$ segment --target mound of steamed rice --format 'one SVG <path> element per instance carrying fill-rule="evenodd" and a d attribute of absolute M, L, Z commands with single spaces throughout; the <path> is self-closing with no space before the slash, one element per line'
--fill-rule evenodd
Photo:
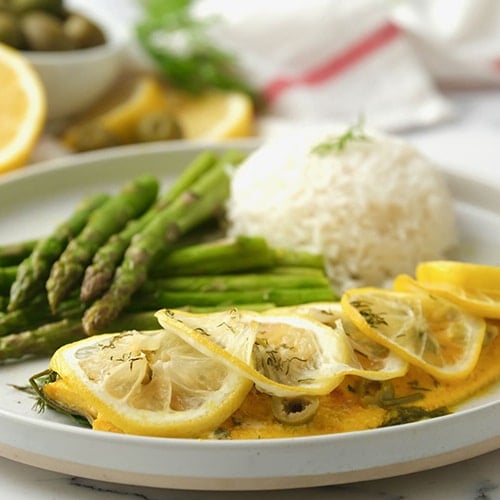
<path fill-rule="evenodd" d="M 453 202 L 444 179 L 436 167 L 412 146 L 397 138 L 378 134 L 369 134 L 368 140 L 351 140 L 343 148 L 321 153 L 312 151 L 318 144 L 331 143 L 335 134 L 315 134 L 307 136 L 294 136 L 272 140 L 255 151 L 232 173 L 231 192 L 227 205 L 228 233 L 264 236 L 271 245 L 320 253 L 324 255 L 326 268 L 334 289 L 340 292 L 352 287 L 369 285 L 384 286 L 399 273 L 413 274 L 419 261 L 443 258 L 456 242 L 456 229 Z"/>

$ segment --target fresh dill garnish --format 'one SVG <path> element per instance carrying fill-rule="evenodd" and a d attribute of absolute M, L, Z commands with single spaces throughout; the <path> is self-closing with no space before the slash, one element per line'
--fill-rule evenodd
<path fill-rule="evenodd" d="M 256 103 L 260 103 L 260 97 L 238 72 L 236 57 L 227 51 L 215 45 L 208 36 L 208 28 L 216 19 L 199 20 L 194 17 L 190 11 L 194 0 L 144 0 L 141 2 L 143 9 L 143 17 L 136 27 L 137 37 L 141 45 L 170 83 L 179 89 L 195 94 L 211 89 L 233 90 L 243 92 L 251 96 Z"/>
<path fill-rule="evenodd" d="M 338 153 L 343 151 L 349 143 L 360 141 L 368 141 L 369 137 L 364 133 L 364 121 L 361 117 L 355 125 L 348 128 L 344 133 L 339 136 L 333 136 L 316 145 L 311 149 L 311 153 L 321 156 L 324 156 L 331 153 Z"/>
<path fill-rule="evenodd" d="M 416 406 L 399 406 L 388 410 L 388 411 L 381 427 L 394 426 L 426 419 L 433 418 L 446 415 L 450 413 L 449 409 L 445 407 L 441 407 L 431 410 Z"/>
<path fill-rule="evenodd" d="M 378 314 L 373 312 L 371 308 L 371 304 L 367 301 L 351 300 L 351 305 L 357 309 L 360 314 L 365 320 L 369 326 L 374 327 L 382 325 L 389 325 L 383 316 L 383 313 Z"/>
<path fill-rule="evenodd" d="M 66 408 L 47 398 L 42 389 L 45 385 L 56 381 L 58 376 L 56 372 L 50 369 L 47 369 L 30 377 L 29 381 L 30 387 L 23 387 L 24 392 L 31 393 L 35 398 L 33 409 L 39 413 L 43 413 L 48 408 L 49 408 L 74 420 L 79 425 L 87 427 L 90 427 L 88 420 L 82 416 L 72 412 Z"/>

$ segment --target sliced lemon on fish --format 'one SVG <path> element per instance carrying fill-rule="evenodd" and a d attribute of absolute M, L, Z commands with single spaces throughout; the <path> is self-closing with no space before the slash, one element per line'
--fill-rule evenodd
<path fill-rule="evenodd" d="M 439 379 L 454 380 L 467 377 L 474 369 L 481 351 L 486 325 L 483 319 L 468 313 L 452 302 L 444 298 L 431 294 L 409 277 L 395 281 L 396 290 L 390 290 L 367 287 L 349 290 L 342 297 L 341 302 L 344 312 L 358 329 L 376 342 L 395 352 L 412 364 L 417 366 Z"/>
<path fill-rule="evenodd" d="M 490 319 L 500 319 L 500 267 L 450 261 L 432 261 L 422 263 L 417 267 L 416 276 L 418 283 L 430 292 L 442 296 L 459 305 L 469 312 Z"/>
<path fill-rule="evenodd" d="M 361 332 L 349 319 L 342 309 L 340 302 L 317 302 L 277 309 L 270 311 L 286 311 L 297 314 L 304 314 L 334 328 L 343 328 L 351 348 L 351 355 L 344 370 L 344 374 L 355 375 L 372 380 L 387 380 L 405 375 L 409 367 L 408 362 L 400 356 Z M 341 327 L 337 324 L 341 320 Z"/>
<path fill-rule="evenodd" d="M 284 397 L 291 397 L 299 395 L 323 395 L 329 393 L 342 382 L 347 361 L 351 354 L 349 345 L 342 329 L 334 329 L 310 318 L 298 315 L 268 315 L 234 309 L 221 312 L 205 314 L 190 313 L 179 310 L 163 310 L 156 313 L 159 322 L 168 332 L 178 335 L 184 340 L 208 356 L 213 356 L 231 369 L 253 381 L 259 390 L 273 396 Z"/>
<path fill-rule="evenodd" d="M 191 346 L 179 337 L 163 330 L 148 332 L 131 331 L 118 334 L 106 334 L 88 338 L 62 347 L 51 357 L 50 368 L 57 373 L 56 381 L 45 385 L 43 389 L 47 397 L 70 410 L 83 415 L 91 422 L 94 429 L 109 430 L 132 434 L 175 437 L 195 437 L 218 426 L 240 406 L 253 384 L 248 378 L 229 368 L 215 357 L 206 355 Z"/>

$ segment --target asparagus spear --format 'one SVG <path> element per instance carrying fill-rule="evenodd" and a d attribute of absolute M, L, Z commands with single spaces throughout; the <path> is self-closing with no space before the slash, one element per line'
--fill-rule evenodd
<path fill-rule="evenodd" d="M 133 237 L 146 226 L 159 211 L 170 204 L 178 196 L 192 185 L 195 180 L 215 164 L 217 157 L 212 153 L 207 151 L 198 156 L 185 170 L 160 200 L 140 218 L 130 221 L 122 231 L 112 236 L 97 252 L 94 257 L 91 265 L 86 268 L 81 288 L 80 299 L 88 302 L 100 296 L 110 286 L 114 273 Z"/>
<path fill-rule="evenodd" d="M 273 266 L 275 259 L 273 250 L 269 247 L 265 239 L 260 237 L 253 237 L 239 236 L 233 239 L 218 240 L 214 242 L 198 244 L 174 250 L 159 261 L 151 271 L 152 275 L 156 277 L 208 274 L 219 274 L 244 271 L 250 269 L 269 268 Z"/>
<path fill-rule="evenodd" d="M 140 289 L 140 293 L 151 293 L 158 290 L 173 291 L 200 291 L 208 293 L 215 291 L 250 290 L 261 289 L 273 289 L 277 288 L 292 289 L 325 287 L 329 286 L 328 278 L 323 274 L 316 275 L 285 274 L 287 273 L 275 274 L 271 272 L 261 273 L 256 272 L 254 273 L 223 275 L 193 276 L 182 276 L 158 279 L 151 279 Z"/>
<path fill-rule="evenodd" d="M 304 301 L 312 301 L 310 288 L 318 288 L 316 294 L 324 295 L 329 285 L 325 275 L 254 273 L 254 274 L 175 277 L 147 281 L 135 295 L 131 303 L 125 310 L 141 311 L 162 307 L 221 307 L 225 305 L 264 304 L 269 295 L 269 302 L 274 294 L 279 294 L 281 290 L 289 290 L 292 297 L 291 302 L 296 303 L 303 295 L 302 289 L 307 289 Z M 50 322 L 66 318 L 82 318 L 86 305 L 74 294 L 59 304 L 57 314 L 53 314 L 47 302 L 45 295 L 41 295 L 28 306 L 8 313 L 0 317 L 0 336 L 18 332 Z M 326 297 L 331 298 L 331 291 Z M 278 304 L 284 299 L 277 299 Z"/>
<path fill-rule="evenodd" d="M 202 176 L 185 192 L 164 210 L 159 213 L 143 230 L 134 237 L 124 256 L 123 262 L 117 270 L 109 290 L 85 312 L 83 319 L 84 328 L 87 334 L 92 334 L 101 329 L 115 319 L 129 302 L 131 297 L 144 283 L 152 266 L 165 250 L 169 248 L 179 237 L 209 218 L 220 209 L 227 198 L 229 190 L 229 179 L 225 170 L 225 164 L 219 162 L 215 167 Z"/>
<path fill-rule="evenodd" d="M 46 324 L 37 328 L 18 333 L 5 336 L 0 338 L 0 363 L 28 358 L 52 355 L 57 348 L 85 337 L 85 333 L 80 319 L 65 319 Z M 141 330 L 158 328 L 158 324 L 154 317 L 154 311 L 137 314 L 123 314 L 118 321 L 109 325 L 109 332 L 117 332 L 136 329 Z"/>
<path fill-rule="evenodd" d="M 40 326 L 48 322 L 52 322 L 54 318 L 48 306 L 44 306 L 40 304 L 33 303 L 28 307 L 9 312 L 0 317 L 0 336 L 4 336 L 13 333 L 20 332 L 26 329 Z"/>
<path fill-rule="evenodd" d="M 24 306 L 32 299 L 43 290 L 53 264 L 57 260 L 69 243 L 83 228 L 91 215 L 98 207 L 103 205 L 110 197 L 105 194 L 97 194 L 84 199 L 77 207 L 74 213 L 65 221 L 59 225 L 51 235 L 38 241 L 30 255 L 18 266 L 16 278 L 10 290 L 10 302 L 8 308 L 11 312 Z"/>
<path fill-rule="evenodd" d="M 32 251 L 36 244 L 36 240 L 31 240 L 27 241 L 13 244 L 4 245 L 0 246 L 0 266 L 10 266 L 19 264 L 23 260 L 30 255 Z"/>
<path fill-rule="evenodd" d="M 78 284 L 84 273 L 85 267 L 89 264 L 97 250 L 111 235 L 122 229 L 129 220 L 142 214 L 155 201 L 158 191 L 158 181 L 150 175 L 145 174 L 128 183 L 117 195 L 112 197 L 92 214 L 85 226 L 78 236 L 71 241 L 59 258 L 53 265 L 46 285 L 49 303 L 53 311 L 57 310 L 58 305 Z"/>
<path fill-rule="evenodd" d="M 13 265 L 6 267 L 0 267 L 0 294 L 8 294 L 14 281 L 16 277 L 18 266 Z"/>
<path fill-rule="evenodd" d="M 47 324 L 35 329 L 5 336 L 0 338 L 0 362 L 23 359 L 32 357 L 50 355 L 58 348 L 64 344 L 78 340 L 85 336 L 80 320 L 70 320 L 66 319 L 56 322 Z"/>
<path fill-rule="evenodd" d="M 332 301 L 338 299 L 329 286 L 321 287 L 297 289 L 261 289 L 245 290 L 213 291 L 209 293 L 202 291 L 177 291 L 159 290 L 153 293 L 139 294 L 127 305 L 127 311 L 135 312 L 147 309 L 174 308 L 189 306 L 197 307 L 216 306 L 235 306 L 239 304 L 260 303 L 271 303 L 277 306 L 293 305 L 311 302 Z"/>
<path fill-rule="evenodd" d="M 324 264 L 323 255 L 311 253 L 308 252 L 282 248 L 274 248 L 275 256 L 275 265 L 278 266 L 292 267 L 296 266 L 301 267 L 309 267 L 313 268 L 324 269 Z"/>

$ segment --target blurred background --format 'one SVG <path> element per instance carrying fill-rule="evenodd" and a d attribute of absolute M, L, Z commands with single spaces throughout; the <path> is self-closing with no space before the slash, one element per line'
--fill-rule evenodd
<path fill-rule="evenodd" d="M 282 133 L 298 126 L 364 122 L 367 126 L 407 135 L 461 128 L 485 129 L 488 134 L 500 126 L 500 2 L 491 0 L 290 0 L 286 2 L 206 0 L 2 0 L 3 42 L 13 44 L 34 65 L 45 86 L 47 110 L 42 129 L 26 163 L 32 164 L 61 155 L 140 142 L 164 140 L 194 140 L 217 141 L 243 137 L 263 137 Z M 30 28 L 42 50 L 27 46 L 26 20 L 20 22 L 25 32 L 15 41 L 4 26 L 8 8 L 14 11 L 17 18 L 45 10 L 45 16 L 65 18 L 72 12 L 79 13 L 102 29 L 102 46 L 86 48 L 62 44 L 53 25 L 40 15 Z"/>

